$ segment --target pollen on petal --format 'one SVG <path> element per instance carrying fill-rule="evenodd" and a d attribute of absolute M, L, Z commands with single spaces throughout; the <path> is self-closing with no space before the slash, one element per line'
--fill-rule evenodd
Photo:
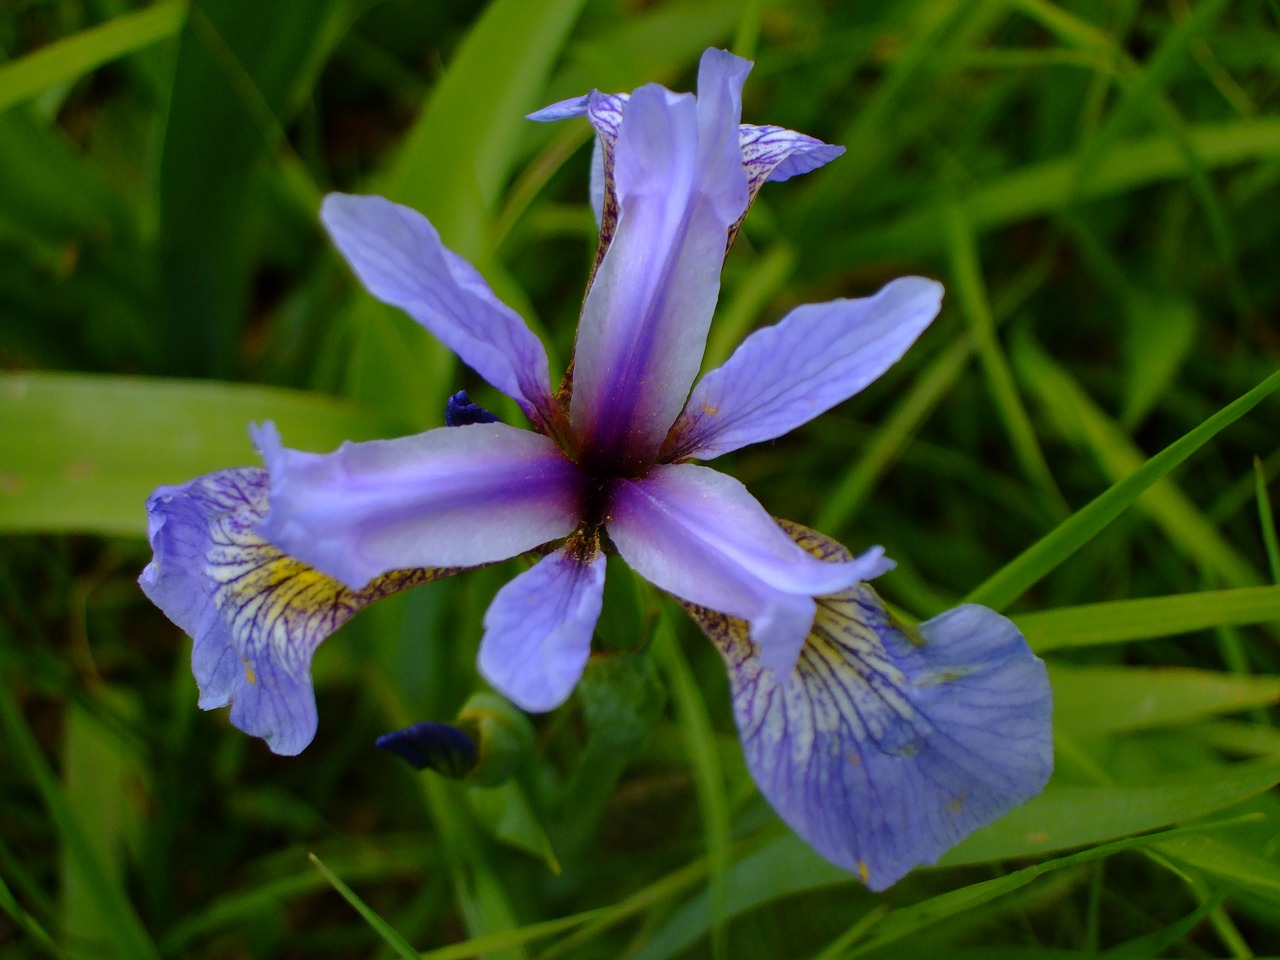
<path fill-rule="evenodd" d="M 282 552 L 255 532 L 268 507 L 268 484 L 265 470 L 245 468 L 212 473 L 180 486 L 159 488 L 148 501 L 153 559 L 139 579 L 143 590 L 171 620 L 193 638 L 192 663 L 203 710 L 231 704 L 230 722 L 245 732 L 263 738 L 276 754 L 298 754 L 314 737 L 317 719 L 310 674 L 311 657 L 320 643 L 364 606 L 390 593 L 452 573 L 446 569 L 399 570 L 379 578 L 356 592 Z"/>

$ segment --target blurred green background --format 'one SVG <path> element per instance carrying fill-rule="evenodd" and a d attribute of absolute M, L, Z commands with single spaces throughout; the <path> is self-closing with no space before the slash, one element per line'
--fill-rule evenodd
<path fill-rule="evenodd" d="M 1280 559 L 1269 493 L 1280 464 L 1280 64 L 1280 4 L 1273 0 L 903 0 L 899 2 L 532 0 L 463 1 L 10 0 L 0 7 L 0 682 L 0 956 L 98 958 L 496 957 L 500 958 L 693 957 L 1244 957 L 1280 953 L 1280 646 Z M 820 860 L 778 822 L 743 768 L 719 660 L 684 615 L 614 575 L 598 640 L 622 652 L 595 660 L 573 701 L 536 723 L 538 744 L 515 780 L 488 790 L 417 774 L 370 745 L 378 733 L 421 719 L 448 720 L 475 688 L 480 617 L 510 565 L 423 587 L 371 609 L 319 651 L 320 732 L 301 758 L 280 758 L 196 707 L 187 640 L 140 596 L 147 492 L 215 468 L 255 463 L 246 423 L 274 418 L 290 446 L 314 449 L 441 424 L 445 397 L 462 386 L 516 423 L 519 416 L 412 323 L 364 295 L 322 237 L 315 213 L 325 191 L 378 192 L 420 208 L 549 342 L 555 370 L 567 360 L 595 235 L 587 200 L 588 125 L 532 125 L 522 114 L 560 98 L 658 80 L 685 90 L 708 44 L 755 58 L 743 119 L 785 125 L 849 148 L 823 171 L 763 191 L 730 258 L 706 364 L 719 364 L 746 333 L 802 302 L 866 294 L 906 272 L 939 277 L 949 290 L 941 317 L 905 359 L 862 395 L 794 434 L 725 462 L 771 510 L 860 547 L 881 542 L 900 565 L 877 585 L 905 613 L 925 618 L 971 596 L 1011 613 L 1052 667 L 1058 771 L 1046 794 L 879 897 Z"/>

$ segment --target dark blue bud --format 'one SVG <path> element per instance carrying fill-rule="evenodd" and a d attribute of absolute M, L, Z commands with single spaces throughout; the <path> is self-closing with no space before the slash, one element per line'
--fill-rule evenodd
<path fill-rule="evenodd" d="M 448 398 L 445 415 L 445 425 L 452 427 L 476 424 L 499 422 L 499 418 L 489 411 L 470 401 L 468 394 L 465 390 L 456 393 Z"/>
<path fill-rule="evenodd" d="M 432 722 L 420 722 L 406 728 L 383 735 L 375 741 L 376 747 L 395 753 L 418 770 L 432 769 L 444 776 L 457 779 L 467 776 L 477 766 L 478 754 L 475 741 L 459 728 L 448 724 Z"/>

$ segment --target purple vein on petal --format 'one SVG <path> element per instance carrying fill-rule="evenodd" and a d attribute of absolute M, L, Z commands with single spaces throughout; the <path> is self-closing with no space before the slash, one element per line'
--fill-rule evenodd
<path fill-rule="evenodd" d="M 270 472 L 272 508 L 259 533 L 285 551 L 356 589 L 388 570 L 422 566 L 472 566 L 506 559 L 573 532 L 579 521 L 583 481 L 581 472 L 549 438 L 497 422 L 444 428 L 394 440 L 348 443 L 332 454 L 322 455 L 284 449 L 270 424 L 254 435 Z"/>
<path fill-rule="evenodd" d="M 734 708 L 748 765 L 762 792 L 792 828 L 827 858 L 859 875 L 874 890 L 884 890 L 916 865 L 930 864 L 971 832 L 1039 793 L 1052 770 L 1051 693 L 1044 668 L 1009 621 L 985 608 L 967 604 L 909 631 L 894 621 L 872 589 L 859 585 L 818 600 L 818 612 L 790 685 L 762 668 L 761 655 L 742 621 L 702 608 L 688 608 L 726 660 L 733 692 Z M 839 545 L 795 524 L 788 527 L 823 556 L 848 555 Z"/>
<path fill-rule="evenodd" d="M 139 580 L 144 592 L 178 626 L 193 638 L 192 665 L 203 710 L 231 704 L 230 722 L 250 735 L 262 737 L 274 753 L 292 755 L 301 751 L 314 737 L 317 721 L 310 675 L 311 658 L 319 644 L 367 604 L 400 590 L 452 574 L 454 569 L 398 570 L 379 578 L 357 592 L 286 555 L 254 532 L 268 509 L 268 481 L 264 469 L 242 468 L 205 475 L 180 486 L 160 487 L 148 500 L 149 534 L 154 556 Z"/>
<path fill-rule="evenodd" d="M 918 276 L 892 281 L 874 296 L 799 306 L 777 324 L 755 332 L 744 341 L 724 365 L 704 376 L 694 389 L 684 411 L 664 443 L 663 459 L 710 459 L 739 448 L 781 436 L 857 393 L 897 361 L 938 313 L 943 292 L 941 284 Z"/>
<path fill-rule="evenodd" d="M 746 186 L 737 139 L 740 92 L 747 63 L 720 51 L 708 51 L 700 76 L 698 100 L 651 84 L 636 91 L 623 108 L 623 120 L 616 146 L 614 177 L 620 212 L 616 233 L 587 296 L 578 333 L 570 421 L 592 461 L 631 468 L 651 461 L 684 402 L 698 368 L 716 301 L 728 227 L 746 207 Z"/>
<path fill-rule="evenodd" d="M 489 383 L 517 401 L 536 428 L 549 429 L 557 422 L 557 408 L 551 394 L 547 355 L 542 344 L 516 312 L 499 300 L 475 268 L 443 245 L 436 229 L 421 213 L 381 197 L 329 194 L 322 203 L 321 218 L 332 239 L 366 288 L 379 300 L 403 310 L 430 331 Z"/>

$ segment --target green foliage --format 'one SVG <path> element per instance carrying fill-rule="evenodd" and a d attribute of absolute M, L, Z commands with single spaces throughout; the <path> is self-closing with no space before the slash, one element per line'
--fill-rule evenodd
<path fill-rule="evenodd" d="M 908 0 L 898 3 L 497 0 L 487 3 L 39 0 L 0 8 L 0 666 L 0 954 L 12 958 L 317 957 L 673 958 L 1222 956 L 1280 955 L 1280 552 L 1273 510 L 1280 464 L 1280 219 L 1280 7 L 1276 3 Z M 255 463 L 247 423 L 274 419 L 289 446 L 317 450 L 441 423 L 445 396 L 462 386 L 510 419 L 517 416 L 418 327 L 359 291 L 317 230 L 316 205 L 327 190 L 378 191 L 421 208 L 566 362 L 593 245 L 586 124 L 529 125 L 522 114 L 565 96 L 659 80 L 687 90 L 702 46 L 732 44 L 758 61 L 746 93 L 746 120 L 788 125 L 850 148 L 822 172 L 763 191 L 730 258 L 706 364 L 720 363 L 746 333 L 801 302 L 865 294 L 905 272 L 938 276 L 949 289 L 942 316 L 882 382 L 795 434 L 733 455 L 728 466 L 772 510 L 861 547 L 881 542 L 900 565 L 877 585 L 903 614 L 924 618 L 967 598 L 1007 610 L 1049 662 L 1056 695 L 1057 772 L 1045 793 L 879 896 L 813 853 L 761 801 L 741 761 L 720 661 L 683 615 L 611 569 L 597 653 L 572 701 L 533 723 L 533 742 L 491 787 L 424 776 L 371 748 L 376 734 L 420 720 L 450 720 L 482 685 L 473 665 L 485 607 L 514 564 L 427 586 L 372 607 L 317 655 L 320 736 L 300 758 L 278 758 L 196 707 L 186 641 L 138 592 L 148 491 L 220 467 Z"/>

